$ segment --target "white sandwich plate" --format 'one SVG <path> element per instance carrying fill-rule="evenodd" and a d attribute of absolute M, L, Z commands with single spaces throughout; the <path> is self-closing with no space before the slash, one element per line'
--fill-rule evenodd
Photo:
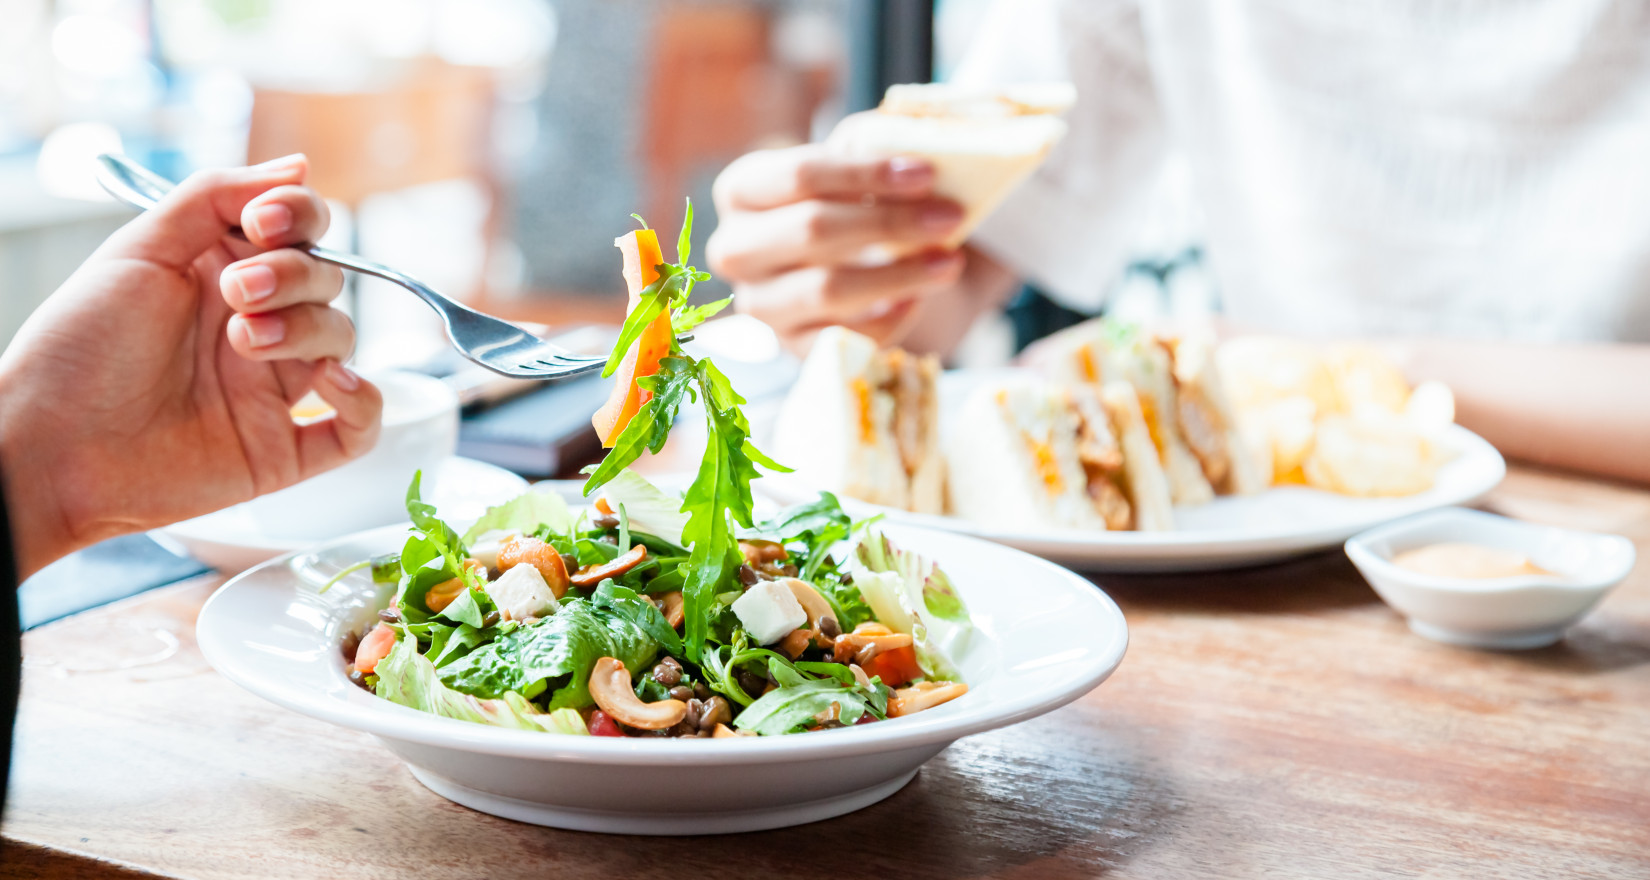
<path fill-rule="evenodd" d="M 842 497 L 843 508 L 856 517 L 883 514 L 885 522 L 939 529 L 998 542 L 1083 571 L 1162 572 L 1213 570 L 1262 564 L 1339 546 L 1355 534 L 1385 523 L 1438 508 L 1470 504 L 1498 485 L 1507 472 L 1504 459 L 1486 440 L 1460 426 L 1451 426 L 1443 438 L 1455 456 L 1440 468 L 1432 488 L 1410 496 L 1389 498 L 1359 498 L 1301 486 L 1280 486 L 1248 497 L 1219 497 L 1205 505 L 1176 507 L 1175 530 L 1160 532 L 1082 530 L 1010 530 L 991 527 L 957 517 L 919 514 Z M 967 391 L 979 383 L 1009 375 L 1001 370 L 962 370 L 945 373 L 940 380 L 942 435 L 949 435 L 954 426 L 944 423 L 948 414 L 956 412 Z M 752 485 L 782 506 L 805 502 L 817 497 L 818 489 L 792 474 L 772 474 Z"/>
<path fill-rule="evenodd" d="M 1120 663 L 1128 641 L 1124 620 L 1116 605 L 1092 584 L 1067 570 L 1006 547 L 942 532 L 893 524 L 884 530 L 891 541 L 938 561 L 968 605 L 977 629 L 954 658 L 970 689 L 963 697 L 916 715 L 859 726 L 784 736 L 716 739 L 654 739 L 577 736 L 506 729 L 430 715 L 378 698 L 347 681 L 340 645 L 346 632 L 358 629 L 388 602 L 391 590 L 357 572 L 321 595 L 320 587 L 348 564 L 402 547 L 406 526 L 380 528 L 268 562 L 231 580 L 208 601 L 197 620 L 197 640 L 205 657 L 226 679 L 296 712 L 377 736 L 431 790 L 462 805 L 515 820 L 586 831 L 667 835 L 727 833 L 784 827 L 824 819 L 868 806 L 900 790 L 926 762 L 956 739 L 1040 716 L 1080 697 L 1102 683 Z M 693 792 L 692 798 L 660 797 L 659 792 Z"/>

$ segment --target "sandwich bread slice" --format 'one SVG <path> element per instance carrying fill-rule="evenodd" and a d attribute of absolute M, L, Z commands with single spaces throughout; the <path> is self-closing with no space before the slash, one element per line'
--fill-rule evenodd
<path fill-rule="evenodd" d="M 872 339 L 839 326 L 821 330 L 777 418 L 773 455 L 790 466 L 810 485 L 863 501 L 922 513 L 943 514 L 946 508 L 945 464 L 938 433 L 937 358 L 914 356 L 899 350 L 880 351 Z"/>
<path fill-rule="evenodd" d="M 1251 436 L 1241 430 L 1216 358 L 1214 340 L 1204 333 L 1174 339 L 1169 343 L 1178 405 L 1178 421 L 1189 448 L 1199 461 L 1208 480 L 1222 494 L 1253 495 L 1271 486 L 1272 466 L 1269 447 L 1251 441 Z"/>
<path fill-rule="evenodd" d="M 1067 396 L 1058 388 L 1039 382 L 1014 382 L 981 386 L 968 397 L 958 415 L 958 424 L 968 427 L 952 436 L 948 451 L 952 513 L 982 524 L 1011 531 L 1058 529 L 1106 530 L 1107 522 L 1088 494 L 1088 477 L 1079 454 L 1080 417 Z"/>
<path fill-rule="evenodd" d="M 1168 531 L 1174 528 L 1172 498 L 1168 479 L 1162 467 L 1140 404 L 1140 399 L 1133 386 L 1119 379 L 1099 386 L 1097 396 L 1116 438 L 1121 453 L 1123 485 L 1133 511 L 1132 527 L 1139 531 Z"/>
<path fill-rule="evenodd" d="M 1056 82 L 1010 86 L 989 90 L 961 88 L 943 84 L 915 84 L 891 86 L 878 109 L 844 118 L 826 142 L 830 148 L 846 156 L 873 158 L 915 156 L 928 160 L 936 169 L 935 192 L 962 205 L 965 220 L 943 244 L 947 249 L 959 246 L 988 214 L 1037 167 L 1066 132 L 1066 124 L 1058 117 L 1076 102 L 1075 88 L 1069 83 Z"/>

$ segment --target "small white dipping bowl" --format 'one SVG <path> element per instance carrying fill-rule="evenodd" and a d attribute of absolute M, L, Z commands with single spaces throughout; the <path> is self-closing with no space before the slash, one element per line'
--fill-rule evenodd
<path fill-rule="evenodd" d="M 1344 546 L 1349 557 L 1383 600 L 1407 618 L 1411 630 L 1428 639 L 1469 647 L 1506 650 L 1529 649 L 1552 644 L 1634 568 L 1634 545 L 1623 537 L 1542 526 L 1463 508 L 1445 508 L 1374 528 L 1351 538 Z M 1553 574 L 1483 579 L 1450 578 L 1423 574 L 1395 565 L 1391 558 L 1405 551 L 1445 542 L 1472 544 L 1515 552 Z"/>

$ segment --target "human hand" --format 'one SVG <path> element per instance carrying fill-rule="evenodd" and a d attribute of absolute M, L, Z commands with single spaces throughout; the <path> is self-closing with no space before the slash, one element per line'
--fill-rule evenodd
<path fill-rule="evenodd" d="M 378 390 L 339 363 L 352 352 L 355 331 L 346 315 L 326 305 L 341 290 L 341 272 L 285 245 L 316 240 L 328 226 L 329 212 L 320 197 L 302 185 L 308 161 L 298 155 L 256 167 L 204 172 L 188 178 L 156 208 L 121 228 L 32 315 L 0 358 L 0 464 L 21 577 L 60 556 L 107 537 L 173 523 L 283 488 L 365 452 L 376 442 L 382 401 Z M 337 411 L 331 419 L 303 426 L 294 424 L 289 407 L 311 388 Z M 225 237 L 234 225 L 241 225 L 250 243 Z"/>
<path fill-rule="evenodd" d="M 841 323 L 886 345 L 899 344 L 920 314 L 917 303 L 955 291 L 966 264 L 964 252 L 941 250 L 938 245 L 963 221 L 962 207 L 933 195 L 934 169 L 919 159 L 851 159 L 834 155 L 818 144 L 750 153 L 734 161 L 720 174 L 713 189 L 720 221 L 706 248 L 712 269 L 735 287 L 737 308 L 768 323 L 792 350 L 802 352 L 822 327 Z M 876 244 L 914 253 L 884 265 L 864 265 L 864 253 Z"/>

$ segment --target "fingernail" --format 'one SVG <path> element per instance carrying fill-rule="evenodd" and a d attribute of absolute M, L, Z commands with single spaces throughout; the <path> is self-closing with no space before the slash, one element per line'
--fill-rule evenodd
<path fill-rule="evenodd" d="M 291 229 L 293 224 L 292 212 L 283 204 L 268 204 L 260 207 L 253 211 L 250 218 L 252 229 L 260 238 L 272 239 L 285 233 Z"/>
<path fill-rule="evenodd" d="M 267 347 L 281 342 L 285 335 L 284 321 L 280 317 L 273 315 L 245 315 L 242 319 L 246 327 L 249 344 L 255 348 Z"/>
<path fill-rule="evenodd" d="M 359 376 L 339 362 L 335 361 L 328 364 L 327 369 L 329 380 L 340 389 L 347 391 L 353 391 L 359 388 L 361 381 Z"/>
<path fill-rule="evenodd" d="M 265 300 L 275 292 L 277 285 L 276 275 L 268 266 L 252 265 L 235 270 L 231 276 L 231 282 L 239 288 L 243 303 L 252 304 Z"/>
<path fill-rule="evenodd" d="M 286 156 L 267 161 L 256 166 L 256 170 L 270 172 L 286 170 L 305 161 L 306 157 L 304 153 L 295 153 Z"/>
<path fill-rule="evenodd" d="M 933 168 L 923 160 L 908 158 L 895 158 L 890 160 L 887 167 L 889 180 L 893 185 L 904 188 L 917 188 L 926 186 L 933 181 Z"/>
<path fill-rule="evenodd" d="M 956 205 L 947 203 L 940 203 L 927 206 L 922 209 L 920 215 L 920 222 L 926 228 L 933 231 L 944 231 L 956 226 L 962 218 L 962 212 Z"/>
<path fill-rule="evenodd" d="M 933 276 L 942 276 L 947 274 L 951 271 L 959 257 L 955 252 L 946 252 L 942 251 L 930 254 L 925 259 L 924 269 L 927 274 Z"/>

